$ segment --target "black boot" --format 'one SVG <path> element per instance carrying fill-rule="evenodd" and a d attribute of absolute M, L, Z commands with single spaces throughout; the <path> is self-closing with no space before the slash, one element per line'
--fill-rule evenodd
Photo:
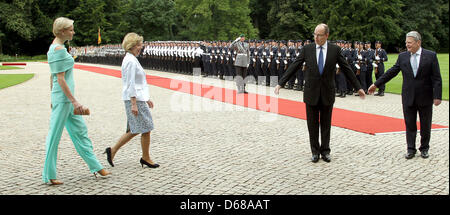
<path fill-rule="evenodd" d="M 374 95 L 375 96 L 384 96 L 384 92 L 382 91 L 377 91 L 379 92 Z"/>

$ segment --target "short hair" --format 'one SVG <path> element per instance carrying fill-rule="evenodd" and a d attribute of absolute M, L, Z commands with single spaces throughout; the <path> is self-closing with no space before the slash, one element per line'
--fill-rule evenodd
<path fill-rule="evenodd" d="M 412 32 L 408 32 L 406 35 L 406 37 L 413 37 L 416 42 L 419 41 L 421 41 L 421 35 L 416 31 L 410 31 Z"/>
<path fill-rule="evenodd" d="M 325 34 L 329 34 L 329 28 L 326 24 L 322 23 L 320 24 L 316 27 L 320 26 L 324 28 L 325 32 Z"/>
<path fill-rule="evenodd" d="M 143 37 L 133 32 L 126 34 L 126 36 L 124 38 L 122 43 L 122 47 L 125 51 L 129 52 L 131 48 L 132 48 L 138 44 L 143 42 Z"/>
<path fill-rule="evenodd" d="M 55 19 L 53 24 L 53 28 L 52 31 L 54 36 L 61 36 L 62 31 L 66 30 L 72 26 L 73 26 L 74 21 L 65 17 L 60 17 L 56 19 Z"/>

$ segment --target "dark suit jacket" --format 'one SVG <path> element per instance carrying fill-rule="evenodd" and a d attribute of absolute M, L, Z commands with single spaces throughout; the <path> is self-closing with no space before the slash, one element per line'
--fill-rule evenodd
<path fill-rule="evenodd" d="M 399 54 L 397 61 L 393 67 L 391 68 L 375 82 L 375 86 L 379 86 L 386 83 L 396 76 L 402 70 L 403 81 L 402 88 L 402 104 L 408 106 L 412 106 L 414 103 L 420 106 L 431 105 L 433 104 L 433 99 L 442 99 L 442 79 L 436 53 L 422 48 L 422 53 L 420 57 L 420 62 L 416 77 L 414 75 L 410 61 L 411 53 L 409 52 L 404 52 Z"/>
<path fill-rule="evenodd" d="M 316 43 L 305 45 L 300 51 L 300 55 L 289 67 L 279 82 L 279 86 L 284 86 L 289 79 L 301 68 L 304 62 L 306 62 L 306 69 L 304 72 L 304 78 L 305 82 L 304 87 L 304 102 L 309 105 L 317 105 L 320 98 L 323 105 L 330 105 L 334 104 L 335 98 L 335 87 L 336 65 L 338 63 L 340 70 L 356 89 L 362 89 L 357 79 L 350 66 L 343 55 L 341 53 L 341 48 L 336 45 L 328 43 L 328 47 L 323 73 L 324 74 L 320 75 L 317 62 L 316 51 Z"/>

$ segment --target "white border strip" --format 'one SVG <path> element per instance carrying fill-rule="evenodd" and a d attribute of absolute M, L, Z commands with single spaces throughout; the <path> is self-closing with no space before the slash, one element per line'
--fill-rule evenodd
<path fill-rule="evenodd" d="M 374 135 L 382 135 L 397 134 L 403 134 L 407 132 L 405 131 L 400 131 L 396 132 L 392 132 L 378 133 L 374 133 Z M 438 131 L 445 130 L 449 130 L 449 128 L 437 128 L 435 129 L 431 129 L 431 131 Z M 417 130 L 418 134 L 420 131 L 421 130 Z"/>

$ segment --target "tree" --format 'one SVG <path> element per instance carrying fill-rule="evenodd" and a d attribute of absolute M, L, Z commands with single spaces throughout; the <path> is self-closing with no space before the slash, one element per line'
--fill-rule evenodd
<path fill-rule="evenodd" d="M 107 21 L 105 16 L 104 9 L 106 5 L 105 1 L 99 0 L 80 0 L 79 5 L 66 15 L 70 18 L 74 20 L 74 28 L 76 35 L 73 40 L 73 43 L 80 46 L 89 45 L 97 45 L 98 28 L 102 28 L 109 25 Z"/>
<path fill-rule="evenodd" d="M 249 5 L 250 11 L 251 9 L 250 15 L 253 26 L 257 29 L 258 29 L 259 33 L 258 37 L 263 39 L 268 38 L 271 32 L 271 27 L 267 19 L 270 8 L 270 4 L 273 0 L 250 0 Z"/>
<path fill-rule="evenodd" d="M 21 54 L 25 51 L 34 53 L 33 48 L 31 47 L 33 40 L 42 39 L 43 35 L 48 31 L 51 20 L 41 11 L 37 1 L 33 0 L 14 0 L 7 3 L 4 1 L 0 1 L 0 31 L 2 33 L 0 45 L 2 45 L 2 53 L 4 50 L 6 54 L 12 54 L 10 55 Z M 40 44 L 36 44 L 38 47 Z"/>
<path fill-rule="evenodd" d="M 124 14 L 126 18 L 127 22 L 131 26 L 130 30 L 144 36 L 144 40 L 170 40 L 174 38 L 174 36 L 172 33 L 172 28 L 175 23 L 176 14 L 175 7 L 175 2 L 171 0 L 137 0 L 133 1 L 130 1 L 129 11 Z"/>
<path fill-rule="evenodd" d="M 402 29 L 400 28 L 399 21 L 401 14 L 402 1 L 398 0 L 374 0 L 370 1 L 362 0 L 347 0 L 343 1 L 319 0 L 311 2 L 312 16 L 317 24 L 322 23 L 328 24 L 330 31 L 330 39 L 333 40 L 341 39 L 346 40 L 372 41 L 379 40 L 383 41 L 386 46 L 390 44 L 402 35 Z"/>
<path fill-rule="evenodd" d="M 253 27 L 249 16 L 250 12 L 249 5 L 249 0 L 240 1 L 228 0 L 221 1 L 207 0 L 176 0 L 176 7 L 177 11 L 183 18 L 180 28 L 179 37 L 181 39 L 198 40 L 229 40 L 234 39 L 242 33 L 246 34 L 246 37 L 251 38 L 255 38 L 258 34 L 257 29 Z"/>
<path fill-rule="evenodd" d="M 401 25 L 403 30 L 403 36 L 396 41 L 400 44 L 404 44 L 404 36 L 407 32 L 415 30 L 421 34 L 422 38 L 422 47 L 438 51 L 441 49 L 448 50 L 448 4 L 449 5 L 448 1 L 436 0 L 432 1 L 418 0 L 406 0 L 403 8 L 402 6 L 403 14 L 401 18 Z M 446 45 L 446 47 L 441 47 L 441 42 Z M 445 11 L 445 14 L 441 13 Z"/>
<path fill-rule="evenodd" d="M 297 0 L 278 0 L 270 2 L 271 8 L 268 14 L 268 21 L 271 27 L 271 30 L 269 36 L 271 38 L 279 40 L 300 39 L 306 39 L 310 38 L 315 26 L 315 24 L 310 17 L 310 9 L 306 2 Z"/>

